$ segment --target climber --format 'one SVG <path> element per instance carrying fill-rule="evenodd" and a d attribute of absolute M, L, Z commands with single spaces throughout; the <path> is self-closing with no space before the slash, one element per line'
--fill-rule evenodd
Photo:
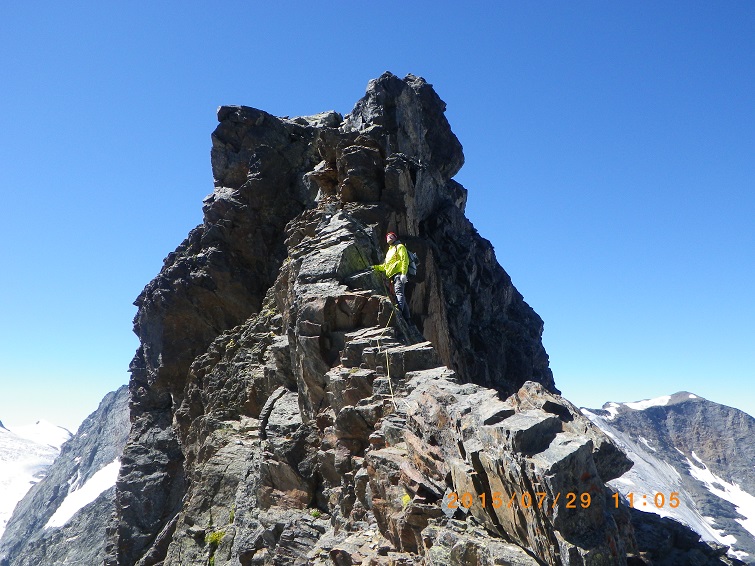
<path fill-rule="evenodd" d="M 388 279 L 392 281 L 399 309 L 404 318 L 410 322 L 410 312 L 406 300 L 405 290 L 408 279 L 409 263 L 410 265 L 409 255 L 405 246 L 398 238 L 396 234 L 392 232 L 387 232 L 386 238 L 389 248 L 386 254 L 385 261 L 381 264 L 372 266 L 375 271 L 382 272 Z"/>

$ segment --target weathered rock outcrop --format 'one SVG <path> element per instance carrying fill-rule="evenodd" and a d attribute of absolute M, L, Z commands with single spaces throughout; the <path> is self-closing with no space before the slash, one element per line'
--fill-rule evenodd
<path fill-rule="evenodd" d="M 4 566 L 25 566 L 83 564 L 101 564 L 105 556 L 106 527 L 115 510 L 115 489 L 111 486 L 89 503 L 81 507 L 71 504 L 69 497 L 76 499 L 78 490 L 85 488 L 91 480 L 107 466 L 117 465 L 130 429 L 128 403 L 128 388 L 124 386 L 117 391 L 106 395 L 97 410 L 84 420 L 76 435 L 63 445 L 61 452 L 42 481 L 35 485 L 17 507 L 0 542 L 0 563 Z"/>
<path fill-rule="evenodd" d="M 631 465 L 615 445 L 557 393 L 541 341 L 542 323 L 497 263 L 491 244 L 479 236 L 463 214 L 467 191 L 451 178 L 463 164 L 462 149 L 444 117 L 444 104 L 424 79 L 386 74 L 369 83 L 367 94 L 345 119 L 333 112 L 288 120 L 246 107 L 221 107 L 211 153 L 216 189 L 205 201 L 205 220 L 167 260 L 161 274 L 140 294 L 135 329 L 142 342 L 131 368 L 132 426 L 117 487 L 117 513 L 110 530 L 110 552 L 105 562 L 111 565 L 268 564 L 622 564 L 638 553 L 628 509 L 614 506 L 604 482 L 620 475 Z M 410 301 L 413 325 L 398 316 L 384 283 L 365 267 L 379 261 L 381 236 L 389 229 L 400 233 L 422 261 Z"/>

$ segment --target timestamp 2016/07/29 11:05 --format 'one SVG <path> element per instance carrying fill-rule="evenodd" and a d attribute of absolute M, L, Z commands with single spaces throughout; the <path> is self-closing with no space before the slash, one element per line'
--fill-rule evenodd
<path fill-rule="evenodd" d="M 592 495 L 587 492 L 580 493 L 572 492 L 565 493 L 562 501 L 562 494 L 557 492 L 550 502 L 547 493 L 543 492 L 530 493 L 524 492 L 520 494 L 516 493 L 510 495 L 499 492 L 494 492 L 490 494 L 483 493 L 478 495 L 467 492 L 460 494 L 451 491 L 445 496 L 448 509 L 455 509 L 461 507 L 469 509 L 479 500 L 479 505 L 484 508 L 488 506 L 495 508 L 518 506 L 525 509 L 535 507 L 539 509 L 544 507 L 554 509 L 561 502 L 566 509 L 588 509 L 592 504 Z M 661 509 L 667 505 L 672 508 L 680 506 L 679 492 L 672 492 L 667 496 L 661 492 L 657 492 L 651 496 L 650 504 Z M 648 495 L 639 495 L 629 492 L 625 495 L 631 507 L 640 506 L 648 506 Z M 621 498 L 620 493 L 613 493 L 611 497 L 617 509 Z"/>

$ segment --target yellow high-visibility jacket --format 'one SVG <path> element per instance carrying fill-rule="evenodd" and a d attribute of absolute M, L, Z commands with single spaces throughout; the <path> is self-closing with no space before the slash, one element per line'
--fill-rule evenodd
<path fill-rule="evenodd" d="M 386 254 L 385 261 L 381 264 L 373 266 L 375 270 L 382 272 L 389 278 L 391 278 L 398 274 L 407 275 L 410 261 L 405 245 L 402 243 L 390 246 Z"/>

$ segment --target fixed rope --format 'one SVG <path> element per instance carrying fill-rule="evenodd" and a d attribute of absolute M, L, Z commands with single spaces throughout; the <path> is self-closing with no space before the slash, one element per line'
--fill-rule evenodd
<path fill-rule="evenodd" d="M 389 298 L 389 302 L 391 306 L 391 313 L 381 333 L 376 340 L 378 345 L 378 355 L 384 352 L 386 361 L 385 362 L 386 372 L 388 381 L 391 400 L 395 410 L 398 412 L 398 408 L 395 399 L 395 394 L 392 386 L 392 382 L 390 372 L 390 361 L 387 348 L 384 349 L 381 341 L 393 318 L 394 313 L 397 312 L 398 308 L 391 298 L 391 293 L 386 283 L 382 277 L 379 277 L 385 291 L 385 295 Z M 360 246 L 356 245 L 356 248 L 366 268 L 371 268 L 372 266 L 365 258 L 361 251 Z M 399 320 L 397 316 L 397 321 Z"/>
<path fill-rule="evenodd" d="M 394 410 L 398 411 L 397 405 L 395 401 L 395 395 L 393 390 L 391 377 L 390 374 L 390 362 L 387 347 L 384 351 L 386 360 L 385 364 L 391 399 L 391 401 L 394 407 Z M 378 354 L 382 353 L 383 348 L 381 342 L 383 336 L 389 325 L 395 310 L 395 306 L 392 310 L 386 325 L 381 333 L 377 338 L 378 350 Z"/>

